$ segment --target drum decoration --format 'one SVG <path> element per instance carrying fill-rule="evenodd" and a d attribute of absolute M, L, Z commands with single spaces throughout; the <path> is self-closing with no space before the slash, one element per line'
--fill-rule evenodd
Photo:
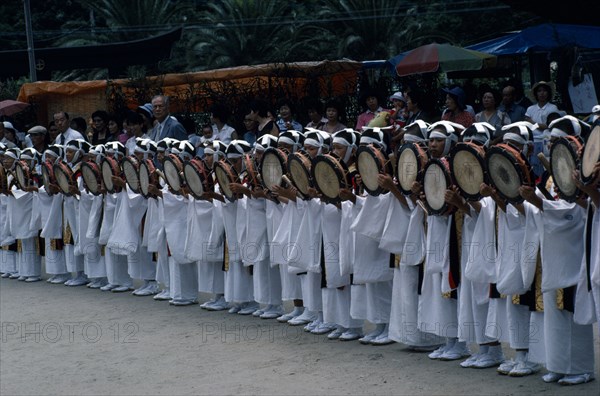
<path fill-rule="evenodd" d="M 446 158 L 431 158 L 426 165 L 423 172 L 423 190 L 425 195 L 425 199 L 424 203 L 428 213 L 431 215 L 444 215 L 448 214 L 452 211 L 452 207 L 445 201 L 445 192 L 452 184 L 449 166 Z"/>
<path fill-rule="evenodd" d="M 485 148 L 472 142 L 461 142 L 454 146 L 449 155 L 449 162 L 451 174 L 461 194 L 466 200 L 473 201 L 481 200 L 480 187 L 482 183 L 488 183 L 485 162 Z"/>
<path fill-rule="evenodd" d="M 360 146 L 357 151 L 357 170 L 360 175 L 366 191 L 371 195 L 376 196 L 385 191 L 382 187 L 379 186 L 377 178 L 380 173 L 391 174 L 391 170 L 389 168 L 389 163 L 382 152 L 378 149 L 371 145 L 367 146 Z"/>
<path fill-rule="evenodd" d="M 309 196 L 309 188 L 313 188 L 313 181 L 311 175 L 312 161 L 307 153 L 303 152 L 296 152 L 289 155 L 287 163 L 287 169 L 292 183 L 302 195 L 305 198 Z"/>
<path fill-rule="evenodd" d="M 169 154 L 165 159 L 163 166 L 164 170 L 165 178 L 167 183 L 173 192 L 179 194 L 184 181 L 183 178 L 183 163 L 177 155 L 173 154 Z"/>
<path fill-rule="evenodd" d="M 554 185 L 555 185 L 559 197 L 569 202 L 574 202 L 581 196 L 582 192 L 577 186 L 572 177 L 573 171 L 577 170 L 580 162 L 579 154 L 583 148 L 583 144 L 577 137 L 571 136 L 566 136 L 560 138 L 552 144 L 550 155 L 550 167 Z"/>
<path fill-rule="evenodd" d="M 102 160 L 101 166 L 101 173 L 103 182 L 107 192 L 110 193 L 117 193 L 121 191 L 121 187 L 114 184 L 112 178 L 113 176 L 120 177 L 121 171 L 118 163 L 113 157 L 107 157 Z"/>
<path fill-rule="evenodd" d="M 139 176 L 140 194 L 146 198 L 150 198 L 149 185 L 158 185 L 158 176 L 152 160 L 150 159 L 146 159 L 140 163 L 139 172 Z"/>
<path fill-rule="evenodd" d="M 485 160 L 487 172 L 490 180 L 490 184 L 494 187 L 501 197 L 514 204 L 522 203 L 524 199 L 520 196 L 519 189 L 522 186 L 534 186 L 534 180 L 531 174 L 531 168 L 526 158 L 519 150 L 508 144 L 502 143 L 488 149 Z"/>
<path fill-rule="evenodd" d="M 270 147 L 264 152 L 261 161 L 260 173 L 265 186 L 268 190 L 273 191 L 273 187 L 282 185 L 287 166 L 287 155 L 282 149 Z"/>
<path fill-rule="evenodd" d="M 594 127 L 589 135 L 584 147 L 580 163 L 580 176 L 583 183 L 588 184 L 592 182 L 594 178 L 593 170 L 600 158 L 600 124 Z"/>
<path fill-rule="evenodd" d="M 238 198 L 238 194 L 234 194 L 230 187 L 230 183 L 239 183 L 239 176 L 233 167 L 228 162 L 224 160 L 220 160 L 214 164 L 214 171 L 216 176 L 217 182 L 223 195 L 230 201 L 234 201 Z"/>
<path fill-rule="evenodd" d="M 71 196 L 70 188 L 74 183 L 73 171 L 71 169 L 65 162 L 60 162 L 54 165 L 54 173 L 58 185 L 64 195 Z"/>
<path fill-rule="evenodd" d="M 29 167 L 25 160 L 18 160 L 15 165 L 15 172 L 17 184 L 19 188 L 23 190 L 29 186 L 31 176 Z"/>
<path fill-rule="evenodd" d="M 89 192 L 95 195 L 100 195 L 102 191 L 102 179 L 100 167 L 94 162 L 88 161 L 81 164 L 81 173 L 83 181 Z"/>
<path fill-rule="evenodd" d="M 139 180 L 139 173 L 140 161 L 134 156 L 129 156 L 124 158 L 121 164 L 122 170 L 126 181 L 130 188 L 134 193 L 140 193 Z"/>
<path fill-rule="evenodd" d="M 203 160 L 199 158 L 195 158 L 185 162 L 183 170 L 185 181 L 190 190 L 191 194 L 197 199 L 202 199 L 203 194 L 208 191 L 213 191 L 214 187 L 210 171 Z"/>
<path fill-rule="evenodd" d="M 338 158 L 330 154 L 324 154 L 316 157 L 313 164 L 311 171 L 315 186 L 320 193 L 328 200 L 334 202 L 339 201 L 339 195 L 341 189 L 349 188 L 348 173 L 348 167 Z"/>
<path fill-rule="evenodd" d="M 243 154 L 243 161 L 245 165 L 247 177 L 247 180 L 251 189 L 254 189 L 262 187 L 262 179 L 258 170 L 255 162 L 253 158 L 250 154 Z"/>
<path fill-rule="evenodd" d="M 424 168 L 428 161 L 428 155 L 423 147 L 415 143 L 409 142 L 401 146 L 398 151 L 397 158 L 396 175 L 399 187 L 403 194 L 408 195 L 412 195 L 412 186 L 414 182 L 420 180 Z"/>

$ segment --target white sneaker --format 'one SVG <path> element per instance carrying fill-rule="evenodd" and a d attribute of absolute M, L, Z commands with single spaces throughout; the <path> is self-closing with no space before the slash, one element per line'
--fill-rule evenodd
<path fill-rule="evenodd" d="M 261 319 L 274 319 L 279 317 L 284 313 L 283 308 L 279 305 L 275 305 L 271 306 L 271 309 L 267 310 L 261 315 L 260 316 Z"/>
<path fill-rule="evenodd" d="M 278 317 L 277 316 L 277 321 L 282 323 L 286 323 L 290 320 L 302 314 L 304 310 L 304 308 L 300 307 L 295 307 L 290 313 L 284 314 Z"/>
<path fill-rule="evenodd" d="M 256 309 L 258 310 L 255 310 L 252 314 L 253 317 L 260 317 L 265 311 L 261 309 Z"/>
<path fill-rule="evenodd" d="M 71 276 L 71 275 L 67 273 L 68 274 L 59 274 L 54 277 L 53 278 L 50 282 L 52 284 L 63 284 L 72 277 Z"/>
<path fill-rule="evenodd" d="M 259 304 L 253 301 L 252 302 L 248 302 L 244 304 L 246 305 L 242 307 L 238 313 L 238 314 L 243 315 L 249 315 L 253 313 L 257 310 L 259 309 Z"/>
<path fill-rule="evenodd" d="M 314 312 L 305 309 L 303 313 L 302 314 L 291 319 L 287 322 L 289 324 L 293 326 L 304 325 L 305 325 L 317 319 L 317 314 Z"/>
<path fill-rule="evenodd" d="M 157 282 L 155 281 L 148 281 L 148 284 L 144 287 L 133 292 L 132 294 L 133 294 L 137 296 L 145 296 L 154 295 L 158 293 L 159 291 L 159 286 Z"/>
<path fill-rule="evenodd" d="M 591 381 L 594 380 L 594 375 L 591 373 L 582 373 L 584 374 L 571 375 L 567 375 L 557 381 L 561 385 L 574 385 L 586 383 Z"/>
<path fill-rule="evenodd" d="M 371 344 L 369 343 L 383 333 L 383 329 L 375 329 L 375 330 L 367 334 L 358 340 L 362 344 Z"/>
<path fill-rule="evenodd" d="M 176 300 L 174 299 L 170 301 L 169 304 L 175 306 L 186 306 L 193 305 L 198 303 L 197 300 L 184 299 Z"/>
<path fill-rule="evenodd" d="M 69 286 L 73 287 L 86 285 L 89 281 L 87 277 L 85 276 L 77 276 L 77 277 L 71 280 L 69 284 L 65 283 L 68 287 Z"/>
<path fill-rule="evenodd" d="M 503 363 L 505 359 L 502 351 L 500 347 L 490 347 L 487 353 L 480 355 L 473 367 L 481 369 L 485 368 L 489 368 L 498 366 Z"/>
<path fill-rule="evenodd" d="M 99 289 L 102 291 L 111 291 L 111 290 L 116 288 L 119 286 L 114 284 L 109 283 Z"/>
<path fill-rule="evenodd" d="M 327 338 L 331 340 L 336 340 L 340 338 L 340 336 L 347 330 L 343 327 L 339 326 L 338 325 L 336 329 L 335 329 L 327 335 Z"/>
<path fill-rule="evenodd" d="M 318 319 L 315 320 L 305 325 L 303 329 L 306 332 L 311 332 L 318 326 L 323 323 Z"/>
<path fill-rule="evenodd" d="M 201 307 L 199 308 L 205 309 L 210 305 L 216 302 L 216 297 L 213 298 L 199 305 Z"/>
<path fill-rule="evenodd" d="M 25 280 L 25 282 L 37 282 L 42 280 L 40 276 L 30 276 L 32 277 L 27 277 Z"/>
<path fill-rule="evenodd" d="M 54 275 L 52 276 L 46 280 L 47 283 L 51 283 L 58 275 Z M 2 273 L 2 275 L 0 277 L 5 278 L 4 274 L 5 275 L 7 274 L 3 273 Z M 8 276 L 8 275 L 6 276 L 7 278 Z"/>
<path fill-rule="evenodd" d="M 101 278 L 97 278 L 86 286 L 90 288 L 93 289 L 99 289 L 107 284 L 107 279 L 103 277 Z"/>
<path fill-rule="evenodd" d="M 548 373 L 542 376 L 543 381 L 547 383 L 557 382 L 565 376 L 566 375 L 554 372 L 549 371 Z"/>
<path fill-rule="evenodd" d="M 351 341 L 360 339 L 363 335 L 361 329 L 359 328 L 350 328 L 345 331 L 340 335 L 338 339 L 341 341 Z"/>
<path fill-rule="evenodd" d="M 124 285 L 120 285 L 110 290 L 111 292 L 118 293 L 123 292 L 127 292 L 132 290 L 132 287 L 130 286 Z"/>
<path fill-rule="evenodd" d="M 512 377 L 521 377 L 531 375 L 536 373 L 541 370 L 541 365 L 537 363 L 529 361 L 520 361 L 522 362 L 517 362 L 515 366 L 511 369 L 508 375 Z"/>
<path fill-rule="evenodd" d="M 237 314 L 241 309 L 241 307 L 240 306 L 236 304 L 231 307 L 230 308 L 228 311 L 229 314 Z"/>
<path fill-rule="evenodd" d="M 462 342 L 456 342 L 454 346 L 446 351 L 441 355 L 439 359 L 445 361 L 449 361 L 461 359 L 470 356 L 470 350 L 466 347 L 466 343 Z"/>
<path fill-rule="evenodd" d="M 223 296 L 221 296 L 217 301 L 213 303 L 208 305 L 206 309 L 209 311 L 220 311 L 224 310 L 228 308 L 228 305 Z"/>
<path fill-rule="evenodd" d="M 170 295 L 170 290 L 168 289 L 164 289 L 154 296 L 153 299 L 157 301 L 169 301 L 172 299 Z"/>
<path fill-rule="evenodd" d="M 510 360 L 505 360 L 497 369 L 497 373 L 504 375 L 509 375 L 509 373 L 520 363 L 512 359 L 508 359 Z"/>
<path fill-rule="evenodd" d="M 322 322 L 312 330 L 311 329 L 311 333 L 317 335 L 321 335 L 329 333 L 335 330 L 337 330 L 337 326 L 335 324 L 324 322 Z"/>
<path fill-rule="evenodd" d="M 370 344 L 379 346 L 391 344 L 395 342 L 391 339 L 390 339 L 387 331 L 385 331 L 382 333 L 374 339 L 370 341 Z"/>

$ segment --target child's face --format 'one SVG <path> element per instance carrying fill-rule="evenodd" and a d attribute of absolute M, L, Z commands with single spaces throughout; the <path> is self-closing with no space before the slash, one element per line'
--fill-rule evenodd
<path fill-rule="evenodd" d="M 74 150 L 67 148 L 65 152 L 66 161 L 70 163 L 71 162 L 72 162 L 74 157 L 76 153 L 76 150 Z"/>

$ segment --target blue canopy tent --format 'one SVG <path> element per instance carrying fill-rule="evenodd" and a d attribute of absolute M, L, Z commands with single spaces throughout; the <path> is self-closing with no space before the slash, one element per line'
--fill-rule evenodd
<path fill-rule="evenodd" d="M 561 24 L 543 24 L 536 26 L 524 29 L 518 32 L 512 32 L 501 37 L 476 44 L 466 47 L 469 49 L 496 55 L 507 55 L 524 54 L 534 52 L 550 52 L 561 48 L 574 47 L 593 49 L 600 49 L 600 27 L 594 26 L 569 25 Z"/>

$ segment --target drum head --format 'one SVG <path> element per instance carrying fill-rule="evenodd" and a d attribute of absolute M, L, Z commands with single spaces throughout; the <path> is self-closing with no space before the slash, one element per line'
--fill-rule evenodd
<path fill-rule="evenodd" d="M 423 187 L 426 199 L 425 203 L 430 214 L 434 215 L 446 213 L 447 209 L 447 204 L 444 197 L 446 191 L 449 187 L 450 184 L 448 174 L 444 164 L 439 159 L 431 159 L 425 167 L 423 179 Z"/>
<path fill-rule="evenodd" d="M 341 189 L 346 187 L 345 178 L 343 171 L 329 155 L 316 156 L 312 169 L 312 173 L 316 188 L 326 197 L 332 200 L 339 199 L 339 194 Z"/>
<path fill-rule="evenodd" d="M 400 190 L 406 195 L 412 194 L 412 186 L 415 181 L 417 181 L 420 171 L 422 171 L 421 166 L 421 161 L 417 149 L 413 143 L 406 143 L 398 150 L 398 158 L 396 170 L 396 174 Z"/>
<path fill-rule="evenodd" d="M 481 199 L 480 188 L 481 184 L 485 182 L 484 159 L 482 153 L 470 144 L 458 143 L 454 148 L 450 155 L 449 163 L 452 175 L 460 191 L 465 199 L 475 201 Z"/>
<path fill-rule="evenodd" d="M 383 171 L 384 164 L 381 164 L 379 159 L 373 151 L 374 149 L 367 146 L 361 146 L 357 151 L 357 168 L 362 180 L 363 185 L 365 186 L 365 190 L 371 195 L 378 196 L 384 191 L 378 184 L 377 179 L 378 175 Z"/>
<path fill-rule="evenodd" d="M 273 187 L 281 185 L 282 179 L 285 172 L 285 160 L 277 149 L 269 148 L 264 152 L 261 163 L 261 176 L 266 188 L 272 191 Z"/>
<path fill-rule="evenodd" d="M 169 185 L 174 192 L 179 192 L 181 188 L 182 181 L 181 179 L 180 170 L 176 162 L 172 158 L 168 157 L 165 160 L 163 167 L 164 167 L 164 172 L 166 180 Z"/>
<path fill-rule="evenodd" d="M 29 170 L 28 166 L 24 162 L 20 161 L 18 162 L 17 162 L 15 167 L 16 175 L 17 182 L 21 189 L 23 189 L 28 186 L 29 174 Z"/>
<path fill-rule="evenodd" d="M 306 155 L 298 153 L 290 154 L 288 161 L 288 170 L 292 180 L 295 186 L 304 196 L 308 196 L 308 191 L 311 186 L 310 175 L 310 159 Z M 309 166 L 307 169 L 307 165 Z"/>
<path fill-rule="evenodd" d="M 43 163 L 41 167 L 42 179 L 43 184 L 47 193 L 50 194 L 50 186 L 52 182 L 52 170 L 51 166 L 46 163 Z"/>
<path fill-rule="evenodd" d="M 486 156 L 487 168 L 490 181 L 500 195 L 512 203 L 521 203 L 523 200 L 519 193 L 519 188 L 523 183 L 523 177 L 520 170 L 516 165 L 516 161 L 512 155 L 505 150 L 501 149 L 498 151 L 494 149 L 498 146 L 490 148 Z"/>
<path fill-rule="evenodd" d="M 217 180 L 223 195 L 231 201 L 234 201 L 236 198 L 229 186 L 231 182 L 231 172 L 230 174 L 231 169 L 228 170 L 224 167 L 229 165 L 224 164 L 221 162 L 217 162 L 214 169 Z"/>
<path fill-rule="evenodd" d="M 149 195 L 149 190 L 148 188 L 150 184 L 150 172 L 147 165 L 146 161 L 145 161 L 140 164 L 139 175 L 139 180 L 140 192 L 143 196 L 147 198 Z"/>
<path fill-rule="evenodd" d="M 70 196 L 71 194 L 69 190 L 70 186 L 70 182 L 69 177 L 61 167 L 57 164 L 58 165 L 55 165 L 54 171 L 58 186 L 59 186 L 63 194 Z"/>
<path fill-rule="evenodd" d="M 116 161 L 112 158 L 105 158 L 101 165 L 101 173 L 103 182 L 107 192 L 112 193 L 120 191 L 120 188 L 114 185 L 112 180 L 112 176 L 117 176 L 116 170 L 117 164 L 116 166 Z"/>
<path fill-rule="evenodd" d="M 95 195 L 99 195 L 100 191 L 100 183 L 99 176 L 97 168 L 93 168 L 89 163 L 83 163 L 81 167 L 82 177 L 85 184 L 90 192 Z"/>
<path fill-rule="evenodd" d="M 139 169 L 139 162 L 135 158 L 127 157 L 123 160 L 122 165 L 123 173 L 125 177 L 127 183 L 130 187 L 133 192 L 139 193 L 139 175 L 138 177 Z"/>
<path fill-rule="evenodd" d="M 577 187 L 572 177 L 573 171 L 577 169 L 577 154 L 570 141 L 564 138 L 560 138 L 552 145 L 551 152 L 551 168 L 553 180 L 557 188 L 560 197 L 569 202 L 575 201 L 581 192 Z"/>
<path fill-rule="evenodd" d="M 592 181 L 592 176 L 593 170 L 596 164 L 600 159 L 600 126 L 596 125 L 591 132 L 585 145 L 583 153 L 581 160 L 581 178 L 584 183 L 588 183 Z"/>
<path fill-rule="evenodd" d="M 187 184 L 192 194 L 196 199 L 200 199 L 204 191 L 204 175 L 198 164 L 190 162 L 186 162 L 184 166 L 184 176 Z"/>

